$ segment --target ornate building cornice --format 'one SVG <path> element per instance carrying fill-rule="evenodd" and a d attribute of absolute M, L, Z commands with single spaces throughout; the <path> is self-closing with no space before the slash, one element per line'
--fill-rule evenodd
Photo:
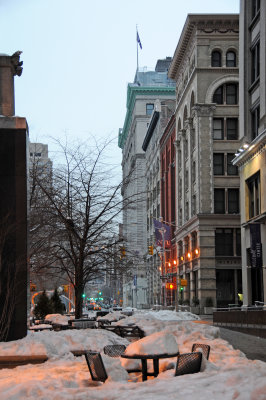
<path fill-rule="evenodd" d="M 182 63 L 190 41 L 193 35 L 198 30 L 200 34 L 205 34 L 207 35 L 215 33 L 220 34 L 238 34 L 239 18 L 239 14 L 189 14 L 187 18 L 183 29 L 171 63 L 169 69 L 168 75 L 170 79 L 176 80 L 177 74 Z"/>
<path fill-rule="evenodd" d="M 262 132 L 252 141 L 247 149 L 242 151 L 233 161 L 233 165 L 237 165 L 238 167 L 242 167 L 246 164 L 250 162 L 257 156 L 263 152 L 266 151 L 266 129 Z"/>
<path fill-rule="evenodd" d="M 127 91 L 127 111 L 125 119 L 123 128 L 119 130 L 118 142 L 118 146 L 122 149 L 126 141 L 131 124 L 133 115 L 133 111 L 135 103 L 137 96 L 143 96 L 141 97 L 147 96 L 149 97 L 168 96 L 172 95 L 175 96 L 175 87 L 168 86 L 156 87 L 158 86 L 152 87 L 148 86 L 144 87 L 130 84 L 129 83 Z M 147 117 L 144 114 L 143 117 Z"/>

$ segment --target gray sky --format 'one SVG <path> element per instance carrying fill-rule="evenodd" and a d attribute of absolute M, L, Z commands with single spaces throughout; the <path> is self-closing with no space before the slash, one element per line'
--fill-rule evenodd
<path fill-rule="evenodd" d="M 50 136 L 59 138 L 66 135 L 85 139 L 91 134 L 97 137 L 117 137 L 119 128 L 123 126 L 126 110 L 126 97 L 127 83 L 133 81 L 136 69 L 136 23 L 143 48 L 139 52 L 139 66 L 154 69 L 157 59 L 173 55 L 188 13 L 239 13 L 239 0 L 111 0 L 0 0 L 0 36 L 1 40 L 0 53 L 12 54 L 18 50 L 24 51 L 20 58 L 24 61 L 22 77 L 15 77 L 16 115 L 26 117 L 29 125 L 31 141 L 39 141 L 50 144 Z M 121 163 L 121 151 L 117 146 L 117 139 L 113 151 L 116 161 Z"/>

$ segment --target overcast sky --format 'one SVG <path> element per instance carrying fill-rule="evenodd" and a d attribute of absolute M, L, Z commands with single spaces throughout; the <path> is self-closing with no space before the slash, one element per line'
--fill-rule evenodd
<path fill-rule="evenodd" d="M 139 52 L 139 66 L 154 69 L 157 59 L 173 55 L 188 13 L 239 13 L 239 0 L 103 0 L 99 1 L 87 0 L 0 0 L 0 52 L 11 55 L 18 50 L 24 51 L 20 58 L 24 61 L 22 77 L 15 77 L 16 115 L 26 117 L 29 127 L 31 141 L 50 142 L 50 136 L 58 138 L 68 135 L 85 140 L 90 134 L 99 137 L 117 137 L 119 128 L 123 126 L 126 110 L 126 98 L 127 84 L 133 81 L 137 65 L 136 48 L 136 23 L 143 48 Z M 113 150 L 119 164 L 121 161 L 121 151 L 117 146 L 117 139 Z"/>

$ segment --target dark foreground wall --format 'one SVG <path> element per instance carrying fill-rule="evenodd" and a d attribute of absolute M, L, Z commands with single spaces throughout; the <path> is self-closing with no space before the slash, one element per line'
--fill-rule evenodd
<path fill-rule="evenodd" d="M 240 310 L 238 311 L 219 311 L 213 313 L 213 324 L 216 326 L 222 326 L 222 327 L 235 330 L 249 334 L 258 336 L 266 339 L 266 310 Z"/>
<path fill-rule="evenodd" d="M 28 278 L 27 255 L 27 138 L 28 138 L 26 121 L 24 118 L 10 117 L 0 117 L 0 254 L 1 258 L 0 265 L 0 340 L 10 341 L 19 339 L 27 335 L 27 296 Z"/>

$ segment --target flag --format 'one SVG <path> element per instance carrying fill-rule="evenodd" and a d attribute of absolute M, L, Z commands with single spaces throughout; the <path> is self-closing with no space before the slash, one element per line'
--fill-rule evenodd
<path fill-rule="evenodd" d="M 155 219 L 152 221 L 154 222 L 155 234 L 156 241 L 156 245 L 162 247 L 169 248 L 171 247 L 171 227 Z M 163 238 L 164 240 L 164 245 L 163 242 Z"/>
<path fill-rule="evenodd" d="M 139 45 L 142 50 L 142 46 L 138 32 L 137 30 L 137 42 Z"/>

